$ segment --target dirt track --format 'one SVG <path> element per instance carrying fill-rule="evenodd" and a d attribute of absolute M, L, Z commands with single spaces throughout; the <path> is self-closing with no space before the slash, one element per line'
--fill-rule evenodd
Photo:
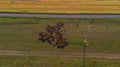
<path fill-rule="evenodd" d="M 62 53 L 63 52 L 54 52 L 56 53 L 50 52 L 46 52 L 40 51 L 42 52 L 32 51 L 10 51 L 4 50 L 0 50 L 0 55 L 8 55 L 21 56 L 35 56 L 48 57 L 83 57 L 83 53 L 72 53 L 68 52 L 70 53 L 66 52 Z M 103 53 L 105 54 L 99 53 L 101 54 L 97 53 L 87 53 L 87 57 L 92 57 L 103 58 L 116 59 L 120 59 L 120 54 L 107 54 Z"/>

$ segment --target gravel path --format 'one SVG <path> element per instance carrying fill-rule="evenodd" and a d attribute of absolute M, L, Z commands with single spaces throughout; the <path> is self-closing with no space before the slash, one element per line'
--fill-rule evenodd
<path fill-rule="evenodd" d="M 98 14 L 32 14 L 18 13 L 0 13 L 0 17 L 38 17 L 51 18 L 120 18 L 120 14 L 100 14 L 102 15 Z"/>

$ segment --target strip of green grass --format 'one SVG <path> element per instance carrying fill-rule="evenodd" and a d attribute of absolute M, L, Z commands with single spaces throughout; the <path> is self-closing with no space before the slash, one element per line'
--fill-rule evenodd
<path fill-rule="evenodd" d="M 29 56 L 0 56 L 0 67 L 82 67 L 83 63 L 82 65 L 83 58 L 76 58 L 62 57 L 43 57 Z M 97 58 L 87 58 L 87 59 L 86 63 L 87 67 L 120 67 L 120 59 L 111 59 Z"/>
<path fill-rule="evenodd" d="M 22 22 L 20 23 L 25 22 L 30 22 L 28 23 L 33 22 L 88 22 L 92 20 L 94 20 L 96 22 L 105 23 L 103 22 L 111 23 L 109 22 L 115 23 L 113 22 L 118 23 L 119 23 L 120 19 L 120 18 L 109 18 L 103 19 L 105 18 L 99 19 L 91 19 L 79 18 L 81 19 L 75 18 L 77 19 L 73 18 L 74 19 L 70 18 L 34 18 L 20 17 L 0 17 L 0 23 L 4 22 L 5 24 L 5 22 L 9 23 L 13 23 L 17 22 L 15 23 L 19 22 L 17 23 Z"/>

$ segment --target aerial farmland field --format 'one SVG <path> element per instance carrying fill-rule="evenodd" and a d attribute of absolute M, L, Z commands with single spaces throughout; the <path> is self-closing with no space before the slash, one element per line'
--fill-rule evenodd
<path fill-rule="evenodd" d="M 47 67 L 84 67 L 82 66 L 83 64 L 83 48 L 84 42 L 85 32 L 87 28 L 88 24 L 91 20 L 94 20 L 95 23 L 91 25 L 91 31 L 88 39 L 89 43 L 87 47 L 87 57 L 88 55 L 86 62 L 87 67 L 119 67 L 120 65 L 120 59 L 119 55 L 120 51 L 120 36 L 120 18 L 113 18 L 103 19 L 105 18 L 99 19 L 82 19 L 60 18 L 27 18 L 21 17 L 23 18 L 17 17 L 0 17 L 0 60 L 1 58 L 0 65 L 2 67 Z M 49 24 L 53 25 L 57 23 L 57 22 L 61 22 L 65 23 L 65 27 L 64 28 L 66 32 L 64 34 L 67 38 L 69 42 L 69 45 L 63 49 L 59 49 L 53 46 L 46 43 L 43 43 L 38 40 L 38 33 L 41 31 L 45 31 L 45 27 Z M 76 25 L 79 24 L 78 26 Z"/>
<path fill-rule="evenodd" d="M 0 67 L 120 67 L 120 0 L 0 0 Z"/>
<path fill-rule="evenodd" d="M 113 13 L 115 14 L 120 12 L 120 0 L 63 0 L 65 1 L 61 0 L 0 0 L 0 12 L 22 12 L 27 13 L 25 12 L 34 13 Z"/>
<path fill-rule="evenodd" d="M 65 31 L 66 29 L 65 37 L 67 37 L 70 44 L 69 46 L 65 48 L 65 51 L 63 49 L 63 52 L 76 52 L 82 51 L 83 41 L 85 37 L 85 32 L 89 21 L 93 19 L 71 19 L 53 18 L 18 18 L 12 17 L 14 18 L 1 17 L 0 20 L 0 47 L 1 45 L 0 49 L 3 50 L 14 50 L 21 51 L 19 50 L 26 51 L 50 51 L 55 52 L 59 51 L 59 50 L 53 47 L 48 45 L 44 45 L 44 43 L 39 42 L 38 39 L 38 33 L 41 31 L 45 31 L 45 29 L 44 28 L 48 25 L 46 24 L 51 24 L 53 25 L 58 22 L 64 22 L 65 24 Z M 109 53 L 119 53 L 120 49 L 119 48 L 119 44 L 120 36 L 119 38 L 120 28 L 120 19 L 118 18 L 115 18 L 111 19 L 94 19 L 95 22 L 96 23 L 92 25 L 90 36 L 89 38 L 90 44 L 88 48 L 90 50 L 87 52 L 92 52 Z M 79 24 L 79 26 L 77 29 L 76 24 L 80 23 Z M 108 28 L 105 26 L 109 26 Z M 75 33 L 72 33 L 73 32 Z"/>

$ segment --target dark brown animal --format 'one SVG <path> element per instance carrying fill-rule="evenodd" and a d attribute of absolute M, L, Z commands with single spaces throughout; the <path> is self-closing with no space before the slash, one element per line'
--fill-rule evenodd
<path fill-rule="evenodd" d="M 48 33 L 53 33 L 55 30 L 55 26 L 47 25 L 48 26 L 44 29 L 46 29 Z"/>
<path fill-rule="evenodd" d="M 66 39 L 58 39 L 57 44 L 57 48 L 63 48 L 68 45 L 68 41 L 67 43 Z"/>
<path fill-rule="evenodd" d="M 38 40 L 44 42 L 45 42 L 47 37 L 46 38 L 47 34 L 46 32 L 41 32 L 40 31 Z"/>

